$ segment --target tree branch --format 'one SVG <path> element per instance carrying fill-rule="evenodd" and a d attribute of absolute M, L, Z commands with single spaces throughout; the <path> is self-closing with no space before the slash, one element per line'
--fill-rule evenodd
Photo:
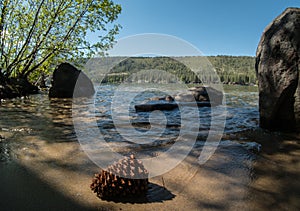
<path fill-rule="evenodd" d="M 36 54 L 37 54 L 39 50 L 41 50 L 40 48 L 45 41 L 54 25 L 54 24 L 56 21 L 56 19 L 61 11 L 61 9 L 64 3 L 64 1 L 61 1 L 55 12 L 53 17 L 51 18 L 51 22 L 48 27 L 46 31 L 43 35 L 43 38 L 37 43 L 32 51 L 24 60 L 24 61 L 28 60 L 27 64 L 25 64 L 25 66 L 21 73 L 21 75 L 25 75 L 26 73 L 29 69 L 31 65 L 36 58 Z"/>
<path fill-rule="evenodd" d="M 85 8 L 82 11 L 79 16 L 76 20 L 72 26 L 68 31 L 64 37 L 61 42 L 62 43 L 66 42 L 74 31 L 79 22 L 80 22 L 86 13 L 88 8 L 90 5 L 91 4 L 87 4 Z M 57 47 L 55 47 L 52 52 L 47 55 L 43 60 L 33 67 L 29 69 L 25 72 L 22 74 L 26 77 L 31 73 L 41 66 L 44 62 L 54 54 L 56 53 L 54 52 L 61 50 Z"/>
<path fill-rule="evenodd" d="M 34 20 L 31 26 L 31 28 L 27 37 L 21 49 L 18 54 L 13 61 L 7 68 L 9 70 L 10 68 L 11 70 L 13 66 L 18 63 L 20 57 L 22 57 L 25 51 L 25 50 L 29 44 L 32 37 L 33 36 L 37 21 L 38 21 L 38 16 L 39 18 L 40 11 L 43 5 L 45 0 L 42 0 L 35 14 Z"/>

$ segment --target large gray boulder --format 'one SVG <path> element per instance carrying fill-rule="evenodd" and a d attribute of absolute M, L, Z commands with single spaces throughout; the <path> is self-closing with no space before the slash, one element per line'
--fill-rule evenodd
<path fill-rule="evenodd" d="M 84 73 L 68 63 L 62 63 L 55 69 L 53 75 L 51 85 L 52 85 L 49 91 L 49 97 L 52 98 L 62 98 L 83 97 L 88 97 L 92 96 L 95 92 L 93 84 L 91 81 Z"/>
<path fill-rule="evenodd" d="M 300 38 L 300 8 L 288 8 L 270 24 L 266 28 L 262 36 L 256 52 L 256 70 L 258 78 L 259 88 L 259 99 L 260 127 L 273 130 L 295 130 L 300 122 L 300 84 L 299 80 Z"/>

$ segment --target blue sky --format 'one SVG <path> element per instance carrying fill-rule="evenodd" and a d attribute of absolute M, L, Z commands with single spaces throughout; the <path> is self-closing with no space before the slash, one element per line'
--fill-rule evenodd
<path fill-rule="evenodd" d="M 242 55 L 255 56 L 256 49 L 264 28 L 276 17 L 288 7 L 300 7 L 300 0 L 183 0 L 179 1 L 173 0 L 115 0 L 114 2 L 121 4 L 122 8 L 122 12 L 117 21 L 123 27 L 116 39 L 118 39 L 132 35 L 144 33 L 160 33 L 175 36 L 185 40 L 195 46 L 205 55 Z"/>

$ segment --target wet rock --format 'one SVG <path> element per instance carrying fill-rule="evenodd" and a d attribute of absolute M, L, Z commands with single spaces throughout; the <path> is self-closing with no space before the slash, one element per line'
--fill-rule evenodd
<path fill-rule="evenodd" d="M 300 47 L 300 8 L 288 8 L 269 25 L 266 28 L 262 36 L 256 52 L 256 69 L 259 87 L 259 100 L 260 122 L 260 127 L 272 130 L 294 130 L 300 122 L 300 79 L 299 75 Z"/>
<path fill-rule="evenodd" d="M 173 100 L 175 99 L 171 96 L 169 95 L 165 97 L 165 100 L 171 102 L 175 101 Z"/>
<path fill-rule="evenodd" d="M 211 87 L 200 86 L 198 87 L 194 87 L 189 89 L 189 90 L 192 94 L 197 102 L 209 102 L 214 106 L 222 104 L 223 97 L 223 93 Z"/>
<path fill-rule="evenodd" d="M 246 143 L 241 143 L 242 146 L 248 150 L 254 153 L 259 153 L 261 150 L 261 146 L 262 148 L 261 144 L 254 142 L 244 142 Z"/>
<path fill-rule="evenodd" d="M 52 85 L 52 86 L 49 91 L 49 97 L 52 98 L 62 98 L 83 97 L 88 97 L 92 96 L 95 92 L 93 85 L 91 81 L 84 73 L 68 63 L 61 63 L 55 70 L 53 74 Z M 76 85 L 76 90 L 75 88 Z"/>
<path fill-rule="evenodd" d="M 135 105 L 135 110 L 138 112 L 147 112 L 157 110 L 173 110 L 179 107 L 178 106 L 176 103 L 157 103 L 155 104 L 145 104 Z"/>
<path fill-rule="evenodd" d="M 0 100 L 3 99 L 20 97 L 25 96 L 27 96 L 31 94 L 37 94 L 39 90 L 38 91 L 38 87 L 35 86 L 30 83 L 27 79 L 23 78 L 8 78 L 0 77 Z"/>
<path fill-rule="evenodd" d="M 210 102 L 212 106 L 213 105 L 216 106 L 222 104 L 223 97 L 223 93 L 211 87 L 198 86 L 200 87 L 195 87 L 188 89 L 189 93 L 179 93 L 179 94 L 175 96 L 175 100 L 182 102 L 195 102 L 193 101 L 200 102 Z"/>
<path fill-rule="evenodd" d="M 194 102 L 195 100 L 194 96 L 192 95 L 194 94 L 184 93 L 180 93 L 174 97 L 176 101 L 183 102 Z"/>
<path fill-rule="evenodd" d="M 178 94 L 174 97 L 170 96 L 162 97 L 158 97 L 150 98 L 150 102 L 143 104 L 135 105 L 135 108 L 137 112 L 147 112 L 157 110 L 173 110 L 179 107 L 176 103 L 180 103 L 180 105 L 185 106 L 194 106 L 196 102 L 198 107 L 207 107 L 216 106 L 222 104 L 223 97 L 223 93 L 213 88 L 201 86 L 202 87 L 198 87 L 190 88 L 188 93 L 180 93 Z M 178 102 L 173 102 L 176 101 Z"/>
<path fill-rule="evenodd" d="M 158 110 L 164 111 L 168 111 L 173 110 L 178 108 L 178 105 L 175 103 L 148 103 L 146 104 L 141 104 L 135 105 L 135 108 L 136 112 L 148 112 Z M 192 107 L 196 105 L 199 107 L 211 107 L 211 103 L 209 102 L 184 102 L 179 104 L 182 106 L 188 106 Z"/>
<path fill-rule="evenodd" d="M 148 99 L 151 101 L 167 101 L 171 102 L 175 100 L 174 99 L 172 96 L 168 95 L 164 97 L 155 97 Z"/>

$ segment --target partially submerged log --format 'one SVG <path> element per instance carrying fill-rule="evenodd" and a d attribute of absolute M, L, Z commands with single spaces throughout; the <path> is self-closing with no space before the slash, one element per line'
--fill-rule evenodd
<path fill-rule="evenodd" d="M 153 103 L 151 104 L 141 104 L 135 105 L 135 108 L 136 112 L 149 112 L 157 110 L 164 111 L 169 111 L 174 110 L 179 108 L 177 103 L 156 103 L 158 104 Z M 184 103 L 180 103 L 181 106 L 193 106 L 197 105 L 199 107 L 211 107 L 211 103 L 209 102 L 186 102 Z"/>
<path fill-rule="evenodd" d="M 147 112 L 157 110 L 173 110 L 179 107 L 178 106 L 176 103 L 158 103 L 156 104 L 143 104 L 135 105 L 135 110 L 138 112 Z"/>

